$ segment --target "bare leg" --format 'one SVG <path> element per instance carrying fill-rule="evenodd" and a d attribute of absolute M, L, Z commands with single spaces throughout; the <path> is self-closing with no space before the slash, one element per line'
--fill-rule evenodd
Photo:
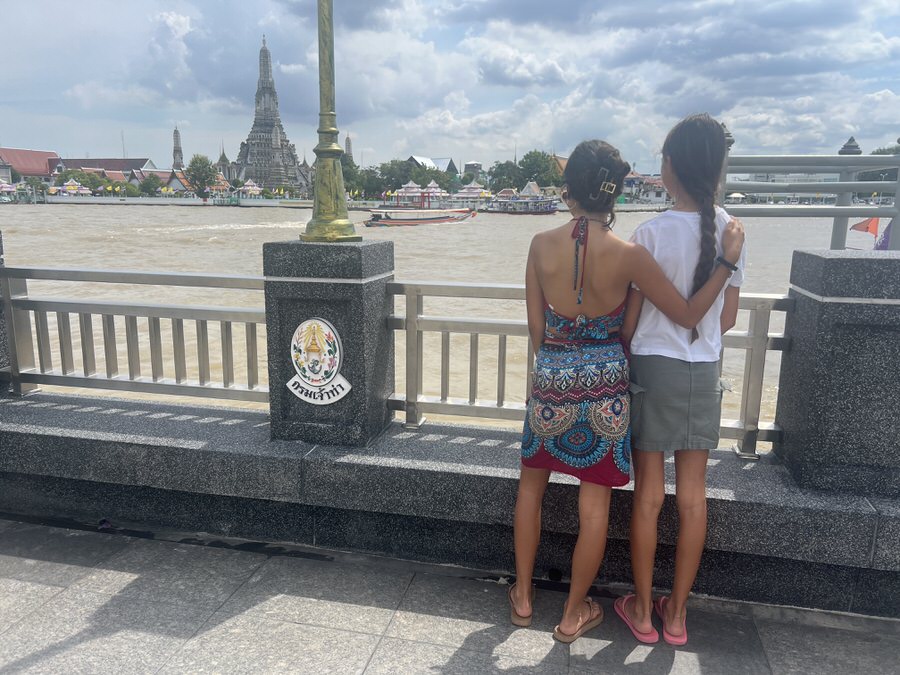
<path fill-rule="evenodd" d="M 538 469 L 522 466 L 514 519 L 514 539 L 517 583 L 512 595 L 517 614 L 523 617 L 531 616 L 532 610 L 531 590 L 535 559 L 541 533 L 541 505 L 550 474 L 550 469 Z"/>
<path fill-rule="evenodd" d="M 625 605 L 624 610 L 638 631 L 646 633 L 652 630 L 652 596 L 653 574 L 657 542 L 658 518 L 663 503 L 665 491 L 664 482 L 664 452 L 642 451 L 635 449 L 633 455 L 635 482 L 630 530 L 631 559 L 636 598 Z"/>
<path fill-rule="evenodd" d="M 579 492 L 579 534 L 573 554 L 570 588 L 563 615 L 558 628 L 563 632 L 569 634 L 576 632 L 579 624 L 584 622 L 590 610 L 585 600 L 588 590 L 596 578 L 604 555 L 607 538 L 609 509 L 611 491 L 609 487 L 582 481 Z"/>
<path fill-rule="evenodd" d="M 686 609 L 686 602 L 696 577 L 705 543 L 707 528 L 706 471 L 709 450 L 681 450 L 675 452 L 676 484 L 676 499 L 679 517 L 679 530 L 676 549 L 675 574 L 672 593 L 665 607 L 666 630 L 674 636 L 681 636 Z"/>

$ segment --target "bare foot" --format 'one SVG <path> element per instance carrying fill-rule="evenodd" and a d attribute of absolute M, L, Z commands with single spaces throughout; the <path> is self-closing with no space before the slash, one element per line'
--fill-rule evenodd
<path fill-rule="evenodd" d="M 622 608 L 638 632 L 643 633 L 650 633 L 653 629 L 650 612 L 642 612 L 637 602 L 636 596 L 629 596 L 625 601 Z M 629 598 L 632 602 L 628 602 Z"/>
<path fill-rule="evenodd" d="M 576 633 L 585 624 L 603 616 L 603 609 L 599 604 L 592 600 L 586 598 L 574 607 L 574 611 L 570 611 L 568 603 L 564 609 L 564 615 L 558 626 L 559 631 L 565 634 L 572 635 Z"/>
<path fill-rule="evenodd" d="M 668 598 L 664 604 L 663 618 L 665 631 L 675 637 L 680 637 L 684 632 L 686 616 L 686 609 L 684 606 L 680 613 L 676 613 L 671 598 Z"/>
<path fill-rule="evenodd" d="M 533 590 L 531 585 L 526 585 L 515 583 L 510 594 L 515 612 L 522 618 L 526 618 L 531 616 L 533 612 L 532 600 L 533 598 Z"/>

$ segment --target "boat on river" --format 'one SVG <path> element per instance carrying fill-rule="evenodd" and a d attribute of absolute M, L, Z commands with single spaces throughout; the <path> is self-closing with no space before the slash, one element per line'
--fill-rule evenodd
<path fill-rule="evenodd" d="M 419 209 L 401 208 L 399 209 L 371 209 L 371 217 L 363 223 L 368 227 L 381 227 L 404 226 L 458 222 L 474 216 L 476 211 L 468 208 L 450 209 Z"/>
<path fill-rule="evenodd" d="M 489 213 L 503 213 L 521 215 L 553 215 L 559 210 L 559 201 L 552 197 L 534 197 L 512 196 L 510 197 L 494 197 L 482 210 Z"/>
<path fill-rule="evenodd" d="M 521 215 L 548 215 L 555 214 L 559 208 L 559 201 L 555 196 L 545 196 L 535 182 L 529 182 L 520 193 L 512 189 L 501 190 L 482 210 L 491 213 L 503 213 Z"/>

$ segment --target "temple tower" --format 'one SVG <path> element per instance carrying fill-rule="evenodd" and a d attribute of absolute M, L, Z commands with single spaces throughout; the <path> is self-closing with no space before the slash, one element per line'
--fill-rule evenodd
<path fill-rule="evenodd" d="M 271 55 L 264 36 L 259 55 L 259 78 L 255 101 L 255 117 L 247 140 L 242 143 L 235 163 L 243 178 L 270 189 L 283 185 L 292 185 L 308 191 L 310 184 L 309 173 L 300 166 L 295 149 L 286 136 L 280 117 L 277 94 L 274 82 Z"/>
<path fill-rule="evenodd" d="M 348 133 L 345 139 L 345 153 L 350 161 L 354 162 L 353 154 L 352 149 L 352 142 L 349 133 Z"/>
<path fill-rule="evenodd" d="M 182 149 L 180 132 L 176 126 L 173 133 L 173 162 L 172 166 L 173 170 L 181 170 L 184 168 L 183 157 L 183 151 Z"/>

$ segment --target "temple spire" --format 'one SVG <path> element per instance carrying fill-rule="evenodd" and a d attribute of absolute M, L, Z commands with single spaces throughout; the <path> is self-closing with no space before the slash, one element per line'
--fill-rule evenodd
<path fill-rule="evenodd" d="M 181 136 L 176 124 L 173 134 L 173 164 L 172 166 L 173 170 L 180 170 L 184 168 L 183 159 L 183 152 L 181 142 Z"/>

